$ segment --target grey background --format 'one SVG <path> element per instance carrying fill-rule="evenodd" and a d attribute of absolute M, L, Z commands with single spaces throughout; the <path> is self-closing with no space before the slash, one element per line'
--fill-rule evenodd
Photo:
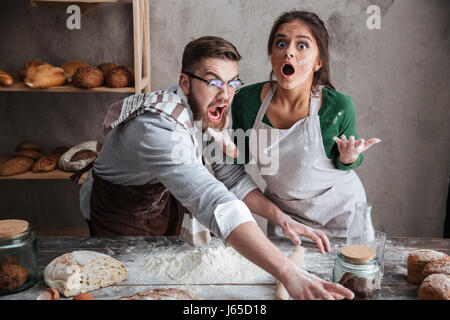
<path fill-rule="evenodd" d="M 247 84 L 268 80 L 271 65 L 266 53 L 266 43 L 273 22 L 281 12 L 295 8 L 315 11 L 324 21 L 332 38 L 330 47 L 332 79 L 337 90 L 352 97 L 357 113 L 357 131 L 362 138 L 379 137 L 382 142 L 366 152 L 364 164 L 356 170 L 365 186 L 369 202 L 373 203 L 373 219 L 375 227 L 391 236 L 413 236 L 442 237 L 443 231 L 450 162 L 449 123 L 449 25 L 450 3 L 446 0 L 370 0 L 291 1 L 231 0 L 152 0 L 150 5 L 152 90 L 162 89 L 178 81 L 183 48 L 191 39 L 205 35 L 218 35 L 234 43 L 244 58 L 240 64 L 240 74 Z M 109 61 L 121 64 L 133 64 L 132 11 L 130 4 L 102 4 L 94 11 L 81 18 L 82 29 L 70 31 L 65 26 L 67 15 L 64 11 L 40 7 L 34 8 L 24 1 L 9 0 L 0 2 L 0 68 L 15 75 L 26 60 L 39 59 L 58 65 L 73 59 L 84 60 L 94 65 Z M 108 106 L 127 95 L 98 93 L 0 93 L 0 153 L 11 153 L 20 140 L 33 139 L 40 143 L 46 151 L 63 144 L 70 146 L 86 140 L 102 139 L 101 124 Z M 0 218 L 26 218 L 36 226 L 52 227 L 85 225 L 78 208 L 78 187 L 69 181 L 0 181 Z M 371 4 L 379 4 L 382 14 L 382 30 L 368 30 L 366 8 Z M 259 185 L 264 186 L 253 167 L 248 169 Z"/>

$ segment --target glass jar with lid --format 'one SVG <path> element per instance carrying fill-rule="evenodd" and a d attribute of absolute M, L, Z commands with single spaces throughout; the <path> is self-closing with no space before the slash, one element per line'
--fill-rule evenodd
<path fill-rule="evenodd" d="M 370 298 L 377 297 L 381 288 L 380 271 L 380 265 L 373 249 L 365 246 L 356 245 L 344 246 L 337 254 L 333 272 L 333 282 L 336 282 L 353 291 L 356 298 Z"/>
<path fill-rule="evenodd" d="M 37 257 L 37 252 L 36 239 L 29 223 L 23 220 L 9 219 L 5 220 L 0 220 L 0 295 L 14 293 L 27 289 L 35 284 L 38 278 Z"/>

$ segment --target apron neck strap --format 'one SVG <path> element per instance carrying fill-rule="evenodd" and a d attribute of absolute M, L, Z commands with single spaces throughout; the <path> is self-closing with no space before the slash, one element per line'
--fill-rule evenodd
<path fill-rule="evenodd" d="M 310 110 L 309 115 L 312 115 L 318 113 L 320 99 L 320 95 L 324 86 L 322 85 L 319 86 L 315 88 L 312 88 L 311 92 L 310 101 Z"/>

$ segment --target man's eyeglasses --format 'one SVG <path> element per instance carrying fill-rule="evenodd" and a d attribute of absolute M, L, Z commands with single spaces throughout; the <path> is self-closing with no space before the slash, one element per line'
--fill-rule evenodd
<path fill-rule="evenodd" d="M 207 80 L 199 77 L 191 73 L 187 72 L 185 72 L 186 75 L 204 82 L 208 84 L 208 86 L 219 90 L 222 90 L 223 87 L 226 83 L 230 89 L 236 93 L 238 92 L 240 88 L 244 83 L 241 79 L 231 80 L 227 82 L 225 82 L 219 79 L 215 79 Z"/>

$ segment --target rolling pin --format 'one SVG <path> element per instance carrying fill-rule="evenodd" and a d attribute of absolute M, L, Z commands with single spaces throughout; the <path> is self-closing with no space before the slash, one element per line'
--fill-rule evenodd
<path fill-rule="evenodd" d="M 304 248 L 301 246 L 296 246 L 289 256 L 287 257 L 291 260 L 298 266 L 302 268 L 304 265 Z M 276 291 L 275 294 L 274 299 L 277 300 L 289 300 L 289 295 L 282 283 L 279 281 L 277 281 Z"/>

